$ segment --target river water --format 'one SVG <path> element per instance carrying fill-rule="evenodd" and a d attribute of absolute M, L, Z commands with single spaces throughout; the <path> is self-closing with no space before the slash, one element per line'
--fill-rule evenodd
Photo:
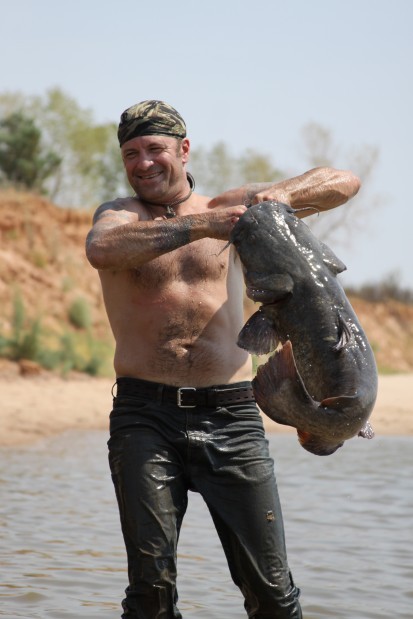
<path fill-rule="evenodd" d="M 305 619 L 413 619 L 413 439 L 409 437 L 377 437 L 373 440 L 353 439 L 334 455 L 322 458 L 307 453 L 298 444 L 294 435 L 269 434 L 270 448 L 275 460 L 278 484 L 283 507 L 289 560 L 296 583 L 302 590 L 301 600 Z M 108 471 L 105 432 L 71 432 L 29 447 L 0 449 L 0 617 L 32 619 L 116 619 L 120 617 L 120 603 L 126 583 L 126 563 L 114 494 Z M 185 619 L 245 619 L 242 597 L 230 580 L 223 552 L 206 508 L 198 494 L 192 494 L 182 532 L 178 559 L 180 607 Z"/>

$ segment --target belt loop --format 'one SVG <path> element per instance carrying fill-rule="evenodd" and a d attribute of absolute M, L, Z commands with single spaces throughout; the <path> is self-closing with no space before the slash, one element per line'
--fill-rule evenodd
<path fill-rule="evenodd" d="M 162 404 L 163 398 L 164 385 L 163 384 L 159 384 L 157 385 L 156 396 L 156 400 L 157 404 Z"/>
<path fill-rule="evenodd" d="M 215 388 L 211 388 L 207 390 L 206 391 L 206 406 L 213 407 L 219 406 L 217 389 Z"/>

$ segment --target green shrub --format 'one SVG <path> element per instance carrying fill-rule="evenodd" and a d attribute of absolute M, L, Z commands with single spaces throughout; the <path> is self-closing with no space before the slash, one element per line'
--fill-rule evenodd
<path fill-rule="evenodd" d="M 19 292 L 16 292 L 13 303 L 12 326 L 12 331 L 10 337 L 0 336 L 0 350 L 1 354 L 15 361 L 22 359 L 37 361 L 41 348 L 41 322 L 37 319 L 32 321 L 26 326 L 26 319 L 24 303 Z"/>
<path fill-rule="evenodd" d="M 91 325 L 91 313 L 89 305 L 87 301 L 83 297 L 79 297 L 73 301 L 69 308 L 68 313 L 68 317 L 71 324 L 75 327 L 81 329 L 88 329 Z"/>
<path fill-rule="evenodd" d="M 73 289 L 74 285 L 74 283 L 71 277 L 69 276 L 65 276 L 62 281 L 62 291 L 64 292 L 68 292 Z"/>
<path fill-rule="evenodd" d="M 113 345 L 108 342 L 94 339 L 89 328 L 91 322 L 88 303 L 83 299 L 79 299 L 72 304 L 73 311 L 72 320 L 78 331 L 67 330 L 61 335 L 51 332 L 44 332 L 39 319 L 31 320 L 27 319 L 24 304 L 21 295 L 17 293 L 14 299 L 10 335 L 0 334 L 0 356 L 16 361 L 24 359 L 35 361 L 47 370 L 58 372 L 65 375 L 72 371 L 86 373 L 92 376 L 107 375 L 112 374 Z"/>

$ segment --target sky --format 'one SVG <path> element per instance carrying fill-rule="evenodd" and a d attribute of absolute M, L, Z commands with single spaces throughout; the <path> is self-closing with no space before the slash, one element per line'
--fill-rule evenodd
<path fill-rule="evenodd" d="M 413 175 L 413 2 L 409 0 L 253 0 L 156 0 L 72 0 L 66 4 L 54 0 L 0 0 L 0 93 L 13 92 L 42 96 L 51 88 L 58 87 L 94 114 L 96 122 L 118 122 L 122 110 L 143 99 L 163 99 L 176 107 L 186 121 L 191 145 L 209 147 L 223 140 L 236 157 L 250 147 L 269 156 L 274 165 L 294 176 L 308 169 L 303 152 L 302 129 L 313 122 L 329 130 L 338 148 L 333 166 L 358 171 L 355 153 L 370 147 L 378 148 L 379 158 L 370 181 L 363 186 L 352 211 L 355 225 L 343 227 L 333 248 L 349 269 L 340 277 L 343 284 L 358 286 L 395 276 L 401 287 L 413 289 L 412 208 L 410 182 Z"/>

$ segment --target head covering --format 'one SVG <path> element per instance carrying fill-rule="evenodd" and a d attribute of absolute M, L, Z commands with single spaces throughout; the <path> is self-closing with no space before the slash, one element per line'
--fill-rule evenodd
<path fill-rule="evenodd" d="M 146 100 L 130 107 L 122 113 L 118 129 L 118 138 L 121 147 L 127 141 L 136 137 L 147 135 L 164 135 L 178 138 L 182 138 L 186 137 L 186 126 L 184 120 L 174 108 L 165 102 L 156 100 Z"/>

